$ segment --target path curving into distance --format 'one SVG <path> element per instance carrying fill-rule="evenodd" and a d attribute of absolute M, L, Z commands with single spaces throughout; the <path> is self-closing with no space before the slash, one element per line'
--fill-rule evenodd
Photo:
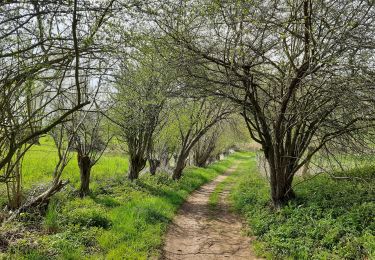
<path fill-rule="evenodd" d="M 211 182 L 203 186 L 192 194 L 182 206 L 169 227 L 166 237 L 161 259 L 169 260 L 184 259 L 199 259 L 203 260 L 214 259 L 258 259 L 250 248 L 251 238 L 247 237 L 243 234 L 244 227 L 240 218 L 229 210 L 229 206 L 226 200 L 229 191 L 224 189 L 220 194 L 219 204 L 216 210 L 212 211 L 209 206 L 209 197 L 219 183 L 225 180 L 228 176 L 236 170 L 237 163 L 224 174 L 219 176 Z"/>

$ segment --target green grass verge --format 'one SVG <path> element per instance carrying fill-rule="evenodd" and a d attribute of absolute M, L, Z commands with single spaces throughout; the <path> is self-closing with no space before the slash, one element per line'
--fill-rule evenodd
<path fill-rule="evenodd" d="M 219 203 L 220 195 L 220 194 L 224 189 L 227 183 L 227 178 L 226 180 L 218 184 L 215 188 L 214 192 L 212 192 L 209 198 L 209 202 L 208 202 L 210 210 L 213 211 L 215 211 L 217 208 Z"/>
<path fill-rule="evenodd" d="M 255 251 L 260 255 L 269 259 L 375 259 L 375 181 L 338 181 L 326 176 L 321 175 L 294 187 L 298 198 L 277 212 L 272 211 L 269 207 L 269 183 L 257 173 L 255 157 L 253 159 L 239 165 L 238 172 L 239 176 L 231 193 L 231 199 L 235 209 L 243 214 L 246 218 L 252 231 L 250 235 L 254 235 L 258 238 L 253 244 Z M 369 174 L 360 173 L 368 177 Z"/>
<path fill-rule="evenodd" d="M 236 159 L 235 154 L 222 161 L 213 164 L 206 168 L 188 167 L 184 173 L 182 179 L 177 182 L 172 180 L 165 174 L 159 174 L 155 176 L 145 175 L 135 182 L 126 181 L 124 176 L 120 179 L 106 179 L 101 181 L 90 197 L 80 199 L 66 193 L 60 193 L 50 205 L 39 232 L 23 232 L 20 239 L 10 245 L 3 257 L 11 259 L 146 259 L 158 256 L 167 227 L 179 207 L 190 193 L 205 183 L 211 180 L 231 166 Z M 32 216 L 23 213 L 24 223 L 31 221 Z"/>
<path fill-rule="evenodd" d="M 231 186 L 236 180 L 239 174 L 237 170 L 233 172 L 227 177 L 227 178 L 216 186 L 214 191 L 210 195 L 208 204 L 211 211 L 215 211 L 217 208 L 220 201 L 220 195 L 223 191 L 227 189 L 228 191 L 231 187 Z M 253 153 L 245 152 L 238 152 L 232 156 L 237 159 L 236 160 L 238 164 L 238 168 L 239 166 L 241 169 L 241 165 L 245 163 L 253 156 Z"/>

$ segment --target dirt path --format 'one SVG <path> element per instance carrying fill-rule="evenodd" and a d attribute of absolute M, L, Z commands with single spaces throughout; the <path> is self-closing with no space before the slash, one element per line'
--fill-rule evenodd
<path fill-rule="evenodd" d="M 240 219 L 235 214 L 231 213 L 225 199 L 229 192 L 225 191 L 220 194 L 220 203 L 215 211 L 210 210 L 208 202 L 210 195 L 218 184 L 226 179 L 229 174 L 235 171 L 236 166 L 232 166 L 225 174 L 221 175 L 211 182 L 203 186 L 198 190 L 193 193 L 183 205 L 169 227 L 166 237 L 162 259 L 253 259 L 257 259 L 250 248 L 250 244 L 251 238 L 242 235 L 243 225 Z"/>

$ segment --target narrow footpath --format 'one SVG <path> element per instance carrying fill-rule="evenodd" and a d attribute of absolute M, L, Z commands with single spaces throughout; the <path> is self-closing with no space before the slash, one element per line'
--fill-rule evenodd
<path fill-rule="evenodd" d="M 244 227 L 240 218 L 229 210 L 229 206 L 227 202 L 227 198 L 229 191 L 229 186 L 220 193 L 219 203 L 214 212 L 209 205 L 209 198 L 217 185 L 222 182 L 232 173 L 236 170 L 237 163 L 224 174 L 219 176 L 213 181 L 203 186 L 192 194 L 182 206 L 168 229 L 161 259 L 205 259 L 258 259 L 250 249 L 251 238 L 247 237 L 243 233 Z"/>

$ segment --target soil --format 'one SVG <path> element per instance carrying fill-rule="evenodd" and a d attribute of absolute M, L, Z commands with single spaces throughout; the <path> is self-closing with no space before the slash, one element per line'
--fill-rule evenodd
<path fill-rule="evenodd" d="M 258 259 L 252 251 L 250 245 L 253 238 L 248 237 L 244 235 L 245 226 L 242 220 L 235 214 L 231 212 L 227 200 L 228 192 L 228 186 L 220 195 L 218 206 L 213 211 L 209 205 L 209 198 L 217 185 L 228 177 L 228 175 L 235 171 L 236 165 L 228 170 L 225 174 L 219 176 L 213 181 L 203 186 L 192 194 L 182 206 L 170 226 L 167 233 L 161 259 L 200 259 L 204 260 L 213 259 Z"/>

